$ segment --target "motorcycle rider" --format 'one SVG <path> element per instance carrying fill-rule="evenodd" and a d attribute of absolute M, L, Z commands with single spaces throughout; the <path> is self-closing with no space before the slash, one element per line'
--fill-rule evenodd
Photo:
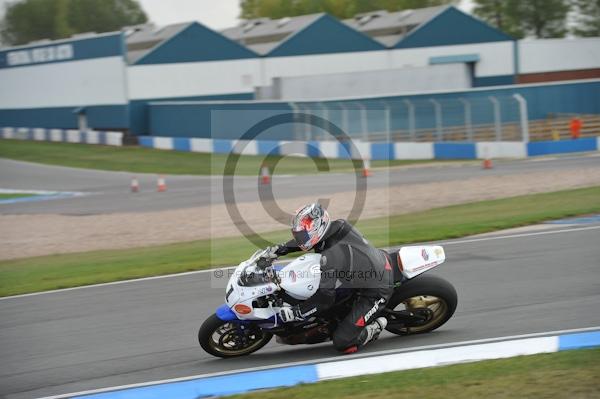
<path fill-rule="evenodd" d="M 279 314 L 283 322 L 299 321 L 317 315 L 330 308 L 335 303 L 337 287 L 355 289 L 354 302 L 351 310 L 339 324 L 333 334 L 333 343 L 336 349 L 348 353 L 354 353 L 361 347 L 377 339 L 380 333 L 387 325 L 386 317 L 377 317 L 393 293 L 393 275 L 390 260 L 385 252 L 374 247 L 363 237 L 361 233 L 348 222 L 342 219 L 331 221 L 328 212 L 318 203 L 312 203 L 299 209 L 292 221 L 292 234 L 294 238 L 286 243 L 269 247 L 267 251 L 267 256 L 274 259 L 292 252 L 313 250 L 321 255 L 321 273 L 319 289 L 310 298 L 298 305 L 283 307 Z"/>

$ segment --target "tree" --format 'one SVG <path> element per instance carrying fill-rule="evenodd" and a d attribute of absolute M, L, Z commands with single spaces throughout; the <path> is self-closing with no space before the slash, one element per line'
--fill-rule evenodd
<path fill-rule="evenodd" d="M 555 38 L 564 37 L 567 32 L 566 21 L 567 15 L 570 9 L 569 1 L 563 0 L 529 0 L 527 1 L 517 1 L 518 5 L 515 10 L 520 21 L 522 29 L 526 36 L 534 36 L 538 38 Z"/>
<path fill-rule="evenodd" d="M 567 32 L 566 21 L 570 7 L 569 0 L 475 0 L 474 13 L 493 26 L 516 38 L 530 37 L 547 38 L 564 37 Z"/>
<path fill-rule="evenodd" d="M 243 19 L 251 19 L 265 17 L 276 19 L 294 16 L 325 12 L 341 19 L 352 18 L 355 14 L 379 10 L 395 11 L 407 9 L 413 9 L 446 4 L 457 3 L 459 0 L 241 0 L 241 13 L 240 17 Z"/>
<path fill-rule="evenodd" d="M 147 17 L 136 0 L 67 0 L 70 2 L 68 18 L 71 27 L 78 32 L 94 31 L 95 32 L 106 32 L 118 30 L 125 26 L 135 25 L 147 22 Z"/>
<path fill-rule="evenodd" d="M 510 5 L 511 7 L 510 1 L 502 0 L 476 0 L 474 9 L 473 10 L 474 14 L 478 16 L 493 26 L 506 33 L 514 37 L 522 37 L 523 35 L 521 28 L 514 12 L 511 12 Z"/>
<path fill-rule="evenodd" d="M 136 0 L 24 0 L 7 4 L 4 18 L 0 27 L 0 36 L 5 44 L 13 45 L 24 44 L 32 41 L 46 39 L 59 39 L 68 37 L 76 33 L 91 32 L 97 33 L 115 31 L 125 26 L 143 23 L 147 21 L 146 15 Z"/>
<path fill-rule="evenodd" d="M 573 33 L 578 36 L 591 37 L 600 36 L 600 0 L 573 0 L 573 4 L 575 13 L 575 21 L 576 25 L 573 29 Z"/>

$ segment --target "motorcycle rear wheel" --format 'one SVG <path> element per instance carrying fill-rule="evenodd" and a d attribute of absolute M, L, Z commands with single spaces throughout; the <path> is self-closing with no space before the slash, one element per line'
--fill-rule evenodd
<path fill-rule="evenodd" d="M 208 353 L 216 357 L 227 358 L 243 356 L 248 355 L 260 349 L 268 343 L 273 338 L 271 334 L 249 324 L 242 324 L 222 320 L 214 314 L 205 320 L 198 332 L 198 338 L 200 346 Z"/>
<path fill-rule="evenodd" d="M 389 324 L 386 330 L 398 335 L 408 335 L 426 333 L 435 330 L 444 324 L 451 318 L 455 311 L 457 306 L 457 294 L 455 288 L 447 281 L 439 277 L 431 275 L 420 275 L 414 279 L 406 282 L 399 287 L 393 295 L 386 307 L 391 310 L 407 310 L 413 312 L 427 315 L 427 321 L 410 326 L 399 327 Z"/>

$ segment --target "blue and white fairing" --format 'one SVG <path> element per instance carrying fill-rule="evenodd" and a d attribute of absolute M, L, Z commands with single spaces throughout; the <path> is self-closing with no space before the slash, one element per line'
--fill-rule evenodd
<path fill-rule="evenodd" d="M 299 300 L 305 300 L 312 296 L 319 287 L 320 277 L 320 254 L 305 254 L 301 256 L 282 268 L 273 268 L 269 270 L 260 269 L 256 264 L 259 258 L 263 255 L 264 251 L 258 251 L 249 259 L 241 263 L 237 266 L 226 287 L 226 304 L 217 310 L 217 316 L 223 320 L 233 320 L 234 315 L 238 320 L 262 320 L 275 319 L 281 308 L 271 304 L 267 307 L 254 307 L 258 298 L 270 296 L 278 291 L 282 290 L 292 297 Z"/>

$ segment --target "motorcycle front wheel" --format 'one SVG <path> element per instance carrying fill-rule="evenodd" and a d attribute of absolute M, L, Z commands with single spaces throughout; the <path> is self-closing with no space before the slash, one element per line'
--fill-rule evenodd
<path fill-rule="evenodd" d="M 272 334 L 268 333 L 253 325 L 224 321 L 214 314 L 204 321 L 199 330 L 198 335 L 199 344 L 206 352 L 214 356 L 224 358 L 243 356 L 248 355 L 258 350 L 267 344 L 272 339 Z"/>
<path fill-rule="evenodd" d="M 408 311 L 420 315 L 425 320 L 400 327 L 390 322 L 386 330 L 398 335 L 405 335 L 425 333 L 435 330 L 447 322 L 455 312 L 457 305 L 457 294 L 455 288 L 447 281 L 439 277 L 431 275 L 421 275 L 402 284 L 396 291 L 388 303 L 387 308 L 396 311 Z"/>

